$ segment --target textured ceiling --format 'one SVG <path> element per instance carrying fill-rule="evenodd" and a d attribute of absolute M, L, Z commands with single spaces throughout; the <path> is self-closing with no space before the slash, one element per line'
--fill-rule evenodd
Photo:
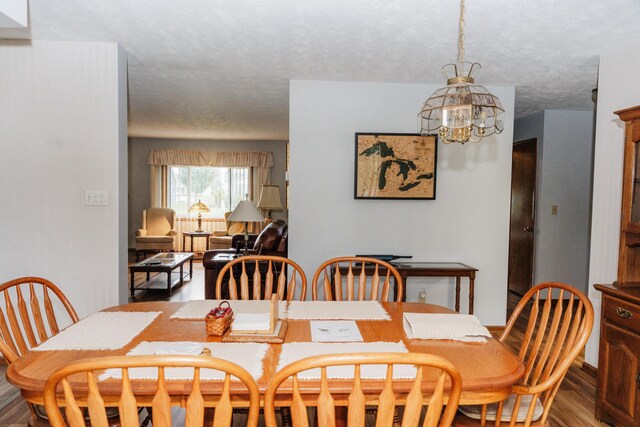
<path fill-rule="evenodd" d="M 128 53 L 130 114 L 129 135 L 142 136 L 226 139 L 288 139 L 288 79 L 424 83 L 445 84 L 439 67 L 455 61 L 457 50 L 458 0 L 55 0 L 30 0 L 30 30 L 32 39 L 118 42 Z M 485 85 L 507 85 L 516 87 L 516 117 L 544 109 L 592 110 L 591 91 L 597 84 L 598 55 L 626 39 L 639 38 L 640 6 L 639 0 L 466 0 L 465 59 L 484 65 L 476 81 Z"/>

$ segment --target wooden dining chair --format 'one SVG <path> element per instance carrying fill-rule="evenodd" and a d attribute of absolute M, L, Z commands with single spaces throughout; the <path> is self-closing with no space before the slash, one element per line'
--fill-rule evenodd
<path fill-rule="evenodd" d="M 121 427 L 140 426 L 139 408 L 146 407 L 151 409 L 153 427 L 167 427 L 172 425 L 172 406 L 186 406 L 185 419 L 176 422 L 187 427 L 201 427 L 205 425 L 220 427 L 231 425 L 234 405 L 231 391 L 248 395 L 249 405 L 246 426 L 253 427 L 257 425 L 260 406 L 260 397 L 257 385 L 251 374 L 238 365 L 225 360 L 204 356 L 122 356 L 94 358 L 77 361 L 58 370 L 49 377 L 44 390 L 44 403 L 52 427 L 84 427 L 88 425 L 99 427 L 107 427 L 107 408 L 119 408 Z M 203 394 L 202 390 L 204 381 L 201 376 L 204 369 L 224 372 L 220 393 L 213 396 Z M 189 390 L 172 388 L 167 371 L 173 368 L 188 368 L 193 379 Z M 136 368 L 150 368 L 157 379 L 132 379 L 136 374 Z M 121 374 L 121 378 L 112 378 L 100 380 L 99 375 L 106 369 L 112 369 Z M 116 388 L 119 396 L 106 396 L 104 390 L 113 392 Z M 209 408 L 214 408 L 212 420 L 207 417 Z M 64 418 L 59 404 L 64 406 Z"/>
<path fill-rule="evenodd" d="M 512 344 L 514 340 L 519 341 L 516 346 L 519 358 L 525 366 L 525 373 L 519 382 L 513 387 L 512 394 L 508 399 L 497 404 L 477 406 L 461 407 L 462 414 L 456 417 L 454 425 L 460 427 L 488 425 L 548 426 L 547 420 L 551 406 L 562 381 L 571 365 L 584 347 L 590 335 L 594 319 L 593 308 L 588 298 L 578 290 L 564 283 L 548 282 L 537 285 L 529 290 L 520 301 L 511 316 L 500 338 L 500 342 Z M 517 322 L 526 322 L 526 331 L 522 338 L 511 335 Z"/>
<path fill-rule="evenodd" d="M 285 300 L 290 301 L 297 297 L 301 301 L 305 300 L 307 284 L 306 276 L 300 266 L 292 260 L 284 257 L 259 255 L 249 255 L 236 258 L 225 265 L 218 275 L 216 283 L 216 299 L 223 299 L 223 283 L 228 285 L 228 299 L 257 300 L 270 300 L 272 293 L 276 293 L 279 300 Z M 290 270 L 290 279 L 288 276 Z"/>
<path fill-rule="evenodd" d="M 0 301 L 0 351 L 9 365 L 17 360 L 25 353 L 60 331 L 59 320 L 64 325 L 78 322 L 78 316 L 70 302 L 60 289 L 48 280 L 38 277 L 22 277 L 0 284 L 0 293 L 2 297 Z M 39 406 L 28 404 L 32 416 L 29 422 L 29 426 L 48 426 L 43 408 Z M 58 315 L 63 314 L 66 310 L 66 315 L 58 320 Z"/>
<path fill-rule="evenodd" d="M 352 301 L 377 300 L 383 302 L 388 302 L 391 288 L 391 278 L 397 285 L 397 293 L 395 297 L 395 302 L 401 302 L 404 291 L 404 284 L 398 271 L 389 263 L 379 259 L 362 257 L 346 256 L 327 260 L 316 270 L 312 282 L 312 297 L 314 301 L 320 300 L 331 301 Z"/>
<path fill-rule="evenodd" d="M 397 406 L 403 404 L 402 427 L 417 426 L 424 409 L 427 405 L 422 427 L 449 426 L 455 415 L 461 392 L 461 377 L 455 366 L 445 359 L 434 355 L 419 353 L 361 353 L 357 354 L 334 354 L 311 357 L 294 362 L 281 369 L 272 377 L 264 397 L 264 414 L 266 427 L 276 427 L 275 405 L 276 397 L 287 396 L 291 403 L 291 414 L 294 427 L 309 425 L 307 407 L 315 407 L 319 426 L 336 426 L 336 408 L 347 407 L 347 425 L 351 427 L 365 426 L 366 406 L 377 406 L 376 426 L 393 426 Z M 353 379 L 330 379 L 328 373 L 333 366 L 353 366 Z M 401 365 L 415 365 L 416 371 L 414 378 L 404 380 L 393 379 L 393 369 Z M 384 379 L 367 379 L 362 377 L 367 365 L 380 365 L 385 375 Z M 319 368 L 318 379 L 311 380 L 299 378 L 302 372 Z"/>

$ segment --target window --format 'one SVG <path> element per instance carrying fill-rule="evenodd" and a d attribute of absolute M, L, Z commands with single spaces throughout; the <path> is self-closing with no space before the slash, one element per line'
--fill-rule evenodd
<path fill-rule="evenodd" d="M 189 207 L 200 200 L 209 207 L 210 211 L 207 216 L 221 218 L 225 212 L 230 211 L 242 200 L 249 191 L 249 168 L 237 168 L 201 166 L 169 166 L 169 194 L 168 203 L 169 207 L 175 210 L 178 216 L 187 216 Z"/>

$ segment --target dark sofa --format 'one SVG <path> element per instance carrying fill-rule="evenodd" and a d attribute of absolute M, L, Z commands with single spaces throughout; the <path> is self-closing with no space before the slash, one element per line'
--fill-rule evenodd
<path fill-rule="evenodd" d="M 277 220 L 266 226 L 259 235 L 249 235 L 249 247 L 252 254 L 270 255 L 287 257 L 288 251 L 287 245 L 288 235 L 288 227 L 286 222 L 281 220 Z M 219 254 L 234 254 L 241 253 L 244 249 L 244 234 L 235 234 L 232 239 L 232 247 L 228 249 L 217 249 L 206 251 L 203 257 L 203 265 L 205 269 L 205 299 L 215 299 L 215 288 L 218 272 L 226 262 L 213 261 L 214 257 Z"/>

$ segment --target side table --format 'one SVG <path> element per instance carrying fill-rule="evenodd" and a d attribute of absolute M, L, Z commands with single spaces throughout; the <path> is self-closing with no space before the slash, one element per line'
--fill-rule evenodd
<path fill-rule="evenodd" d="M 210 239 L 209 238 L 212 233 L 207 231 L 201 231 L 203 232 L 195 231 L 183 231 L 182 234 L 182 250 L 186 253 L 185 238 L 188 236 L 191 242 L 190 245 L 190 252 L 193 252 L 193 238 L 204 237 L 206 241 L 206 250 L 209 250 L 209 243 Z"/>

